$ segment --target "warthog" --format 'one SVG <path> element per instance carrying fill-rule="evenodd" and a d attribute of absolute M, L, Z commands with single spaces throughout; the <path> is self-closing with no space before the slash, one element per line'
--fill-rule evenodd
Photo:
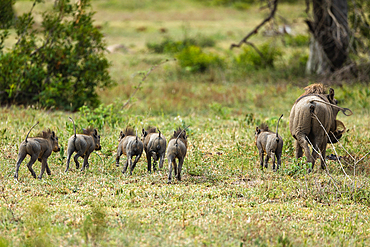
<path fill-rule="evenodd" d="M 74 130 L 74 135 L 69 138 L 68 143 L 67 155 L 66 173 L 69 169 L 70 159 L 73 153 L 76 152 L 76 155 L 74 156 L 74 160 L 76 164 L 76 169 L 79 169 L 78 157 L 82 157 L 84 160 L 83 165 L 81 169 L 83 171 L 84 169 L 89 167 L 88 160 L 91 153 L 95 150 L 101 150 L 100 139 L 100 135 L 98 135 L 98 130 L 90 128 L 86 129 L 83 129 L 83 134 L 76 134 L 75 124 L 72 118 L 68 118 L 73 122 Z"/>
<path fill-rule="evenodd" d="M 306 92 L 298 98 L 291 109 L 289 126 L 292 136 L 296 139 L 295 143 L 296 153 L 296 158 L 302 157 L 304 151 L 308 162 L 312 164 L 312 170 L 316 160 L 319 156 L 318 152 L 322 155 L 321 164 L 321 168 L 325 170 L 325 156 L 327 143 L 331 141 L 333 143 L 340 139 L 345 129 L 344 124 L 336 119 L 339 110 L 343 112 L 346 116 L 353 114 L 350 110 L 346 108 L 337 107 L 337 101 L 334 97 L 334 89 L 330 88 L 328 95 L 322 84 L 314 84 L 305 88 Z M 311 155 L 308 144 L 311 144 L 313 149 Z M 337 126 L 342 126 L 344 130 L 339 130 Z M 348 115 L 346 113 L 346 111 L 350 111 Z"/>
<path fill-rule="evenodd" d="M 283 141 L 282 137 L 278 135 L 278 130 L 279 122 L 283 115 L 279 119 L 277 124 L 276 133 L 270 131 L 266 125 L 261 125 L 260 128 L 256 127 L 255 135 L 256 143 L 257 147 L 259 151 L 260 162 L 261 170 L 263 167 L 268 168 L 268 162 L 271 157 L 273 165 L 273 170 L 276 171 L 281 165 L 281 158 L 283 146 Z M 275 170 L 275 155 L 277 159 L 277 167 Z M 266 157 L 264 162 L 264 153 L 266 153 Z"/>
<path fill-rule="evenodd" d="M 171 183 L 172 177 L 172 168 L 174 168 L 175 177 L 180 181 L 181 181 L 181 175 L 182 167 L 187 151 L 187 138 L 185 129 L 178 128 L 178 129 L 179 130 L 175 131 L 168 144 L 167 154 L 168 162 L 169 162 L 168 166 L 169 172 L 168 179 L 168 183 Z M 178 159 L 178 165 L 177 167 L 176 158 Z"/>
<path fill-rule="evenodd" d="M 153 156 L 153 170 L 156 171 L 155 165 L 159 158 L 160 159 L 159 166 L 160 170 L 163 166 L 164 158 L 165 157 L 166 145 L 166 141 L 165 137 L 160 133 L 160 130 L 158 134 L 156 128 L 152 127 L 150 127 L 146 130 L 142 129 L 144 149 L 146 154 L 147 159 L 148 171 L 151 172 L 151 159 Z"/>
<path fill-rule="evenodd" d="M 38 160 L 42 163 L 41 172 L 38 178 L 41 179 L 43 174 L 46 169 L 48 175 L 51 175 L 51 172 L 47 162 L 48 157 L 51 155 L 52 151 L 59 152 L 60 148 L 58 142 L 58 137 L 56 136 L 54 131 L 47 130 L 42 132 L 35 137 L 28 138 L 30 131 L 39 123 L 37 122 L 30 130 L 27 135 L 24 141 L 20 144 L 18 156 L 18 160 L 16 165 L 16 169 L 14 177 L 16 179 L 18 179 L 18 172 L 21 164 L 27 155 L 27 154 L 31 156 L 31 158 L 27 165 L 28 168 L 34 178 L 36 178 L 36 175 L 32 167 L 36 160 Z"/>
<path fill-rule="evenodd" d="M 143 144 L 141 140 L 135 134 L 133 129 L 131 128 L 126 128 L 124 133 L 122 130 L 120 133 L 119 143 L 116 158 L 116 165 L 118 168 L 119 164 L 120 156 L 123 154 L 127 156 L 127 159 L 124 166 L 122 173 L 126 172 L 128 166 L 130 166 L 130 175 L 132 175 L 132 172 L 140 158 L 142 154 L 143 150 Z M 137 156 L 136 157 L 133 163 L 132 162 L 132 158 L 133 156 Z"/>

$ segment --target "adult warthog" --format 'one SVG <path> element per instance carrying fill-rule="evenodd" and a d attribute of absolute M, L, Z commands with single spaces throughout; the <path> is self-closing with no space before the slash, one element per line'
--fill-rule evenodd
<path fill-rule="evenodd" d="M 352 115 L 352 111 L 348 109 L 337 106 L 337 101 L 334 97 L 334 89 L 330 88 L 328 95 L 322 84 L 314 84 L 305 88 L 305 93 L 298 98 L 292 108 L 290 114 L 290 121 L 289 126 L 291 134 L 295 138 L 296 158 L 302 157 L 304 150 L 308 163 L 312 163 L 312 169 L 313 169 L 315 161 L 319 156 L 318 151 L 321 155 L 321 168 L 325 169 L 325 160 L 326 147 L 328 142 L 335 143 L 340 139 L 345 129 L 344 124 L 336 119 L 338 112 L 341 111 L 347 116 Z M 309 144 L 313 146 L 312 155 L 310 152 Z M 341 126 L 342 130 L 337 129 Z"/>

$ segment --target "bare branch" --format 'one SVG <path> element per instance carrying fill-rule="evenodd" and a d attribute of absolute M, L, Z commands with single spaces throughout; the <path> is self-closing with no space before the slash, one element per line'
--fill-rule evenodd
<path fill-rule="evenodd" d="M 337 157 L 339 157 L 329 135 L 319 119 L 315 113 L 312 113 L 312 114 L 316 119 L 319 123 L 325 132 L 329 141 L 330 141 L 332 147 Z M 345 171 L 341 162 L 339 158 L 338 161 L 341 166 L 341 168 L 344 173 L 348 179 L 352 182 L 353 182 L 352 180 Z M 324 164 L 326 165 L 325 159 L 323 157 Z M 321 154 L 320 155 L 321 157 Z"/>
<path fill-rule="evenodd" d="M 232 49 L 235 47 L 236 47 L 240 48 L 243 43 L 247 44 L 247 40 L 254 34 L 257 34 L 259 29 L 267 22 L 271 20 L 274 16 L 277 9 L 278 1 L 279 0 L 274 0 L 273 5 L 273 7 L 271 11 L 269 16 L 265 19 L 253 30 L 248 34 L 237 44 L 231 44 L 230 49 Z"/>
<path fill-rule="evenodd" d="M 334 138 L 335 138 L 337 143 L 339 143 L 339 144 L 342 148 L 343 149 L 344 149 L 347 154 L 351 157 L 354 162 L 356 161 L 354 157 L 346 150 L 336 137 L 332 131 L 330 132 L 332 133 Z M 339 159 L 338 155 L 337 158 L 338 159 Z"/>
<path fill-rule="evenodd" d="M 308 137 L 306 139 L 310 144 L 313 150 L 314 151 L 319 155 L 321 160 L 322 160 L 325 165 L 325 170 L 327 174 L 332 180 L 335 183 L 333 183 L 338 192 L 340 193 L 340 191 L 336 184 L 337 183 L 338 183 L 331 175 L 329 172 L 327 165 L 325 161 L 325 159 L 322 155 L 320 151 L 321 150 L 316 150 L 314 147 L 314 146 L 311 142 Z"/>
<path fill-rule="evenodd" d="M 130 96 L 129 98 L 125 103 L 122 108 L 122 109 L 126 107 L 130 102 L 131 100 L 140 88 L 141 85 L 153 70 L 159 66 L 165 63 L 171 61 L 167 59 L 166 60 L 156 65 L 152 66 L 150 70 L 144 75 L 142 79 L 139 83 L 135 90 Z M 176 59 L 171 60 L 174 61 L 176 61 Z"/>

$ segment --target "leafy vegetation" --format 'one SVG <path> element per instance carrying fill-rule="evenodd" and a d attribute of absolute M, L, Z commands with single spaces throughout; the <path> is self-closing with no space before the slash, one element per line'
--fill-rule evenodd
<path fill-rule="evenodd" d="M 185 39 L 179 41 L 175 41 L 171 38 L 170 37 L 166 37 L 163 41 L 158 44 L 156 43 L 147 43 L 147 46 L 149 50 L 154 52 L 157 53 L 177 53 L 182 51 L 182 50 L 191 46 L 197 46 L 201 48 L 207 47 L 211 47 L 215 46 L 215 40 L 210 37 L 205 36 L 201 35 L 199 35 L 195 38 L 183 38 Z"/>
<path fill-rule="evenodd" d="M 32 27 L 35 23 L 32 11 L 18 17 L 16 24 L 17 41 L 11 50 L 4 52 L 1 48 L 0 65 L 0 99 L 2 103 L 30 104 L 37 103 L 44 107 L 54 107 L 69 110 L 75 110 L 84 105 L 95 107 L 99 104 L 99 99 L 95 89 L 109 87 L 112 83 L 108 71 L 109 63 L 103 54 L 105 46 L 101 32 L 93 26 L 93 12 L 88 12 L 89 0 L 81 1 L 80 5 L 72 4 L 64 0 L 56 3 L 52 11 L 43 13 L 43 21 L 39 30 Z M 8 33 L 4 32 L 1 39 L 5 39 Z M 35 6 L 38 1 L 34 1 Z"/>
<path fill-rule="evenodd" d="M 14 14 L 13 5 L 14 1 L 12 0 L 4 0 L 0 2 L 0 9 L 2 10 L 0 13 L 0 28 L 8 28 L 13 23 L 15 15 Z"/>
<path fill-rule="evenodd" d="M 284 42 L 286 46 L 306 47 L 309 45 L 309 35 L 299 34 L 295 36 L 289 35 L 284 35 Z"/>
<path fill-rule="evenodd" d="M 260 46 L 259 48 L 255 49 L 251 47 L 247 47 L 243 48 L 243 52 L 235 57 L 235 64 L 240 68 L 245 68 L 246 70 L 255 69 L 259 69 L 263 68 L 264 69 L 269 67 L 272 68 L 274 67 L 274 63 L 278 58 L 282 56 L 282 52 L 280 49 L 273 45 L 267 43 Z"/>
<path fill-rule="evenodd" d="M 177 56 L 177 58 L 179 62 L 180 67 L 188 71 L 193 72 L 204 72 L 212 66 L 222 67 L 222 59 L 216 55 L 212 54 L 208 54 L 202 51 L 200 47 L 194 46 L 189 46 L 181 51 Z"/>

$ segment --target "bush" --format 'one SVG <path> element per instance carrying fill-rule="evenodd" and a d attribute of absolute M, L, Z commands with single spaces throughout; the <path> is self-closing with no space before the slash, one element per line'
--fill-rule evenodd
<path fill-rule="evenodd" d="M 214 6 L 218 6 L 231 7 L 242 10 L 248 9 L 251 5 L 261 3 L 262 5 L 268 1 L 252 0 L 197 0 L 200 2 L 207 5 Z M 288 3 L 292 3 L 290 4 L 301 2 L 299 3 L 304 3 L 303 0 L 281 0 L 281 2 Z"/>
<path fill-rule="evenodd" d="M 295 36 L 289 35 L 284 35 L 284 42 L 286 46 L 301 47 L 307 47 L 309 44 L 309 39 L 310 39 L 308 35 L 306 35 L 300 34 Z"/>
<path fill-rule="evenodd" d="M 199 1 L 208 5 L 214 6 L 218 6 L 233 7 L 239 9 L 248 9 L 250 6 L 251 5 L 258 2 L 257 0 L 209 0 L 205 1 Z"/>
<path fill-rule="evenodd" d="M 224 62 L 221 58 L 216 55 L 212 54 L 207 54 L 202 51 L 200 47 L 196 46 L 189 46 L 181 51 L 176 57 L 178 60 L 181 68 L 191 72 L 204 72 L 208 69 L 213 66 L 216 67 L 222 67 Z"/>
<path fill-rule="evenodd" d="M 1 8 L 0 15 L 0 28 L 7 28 L 12 25 L 14 18 L 14 12 L 13 8 L 14 0 L 1 0 L 0 3 L 0 10 Z"/>
<path fill-rule="evenodd" d="M 306 65 L 308 60 L 308 54 L 304 52 L 300 51 L 297 51 L 293 53 L 289 60 L 288 66 L 287 69 L 289 71 L 289 75 L 294 76 L 304 76 L 305 74 Z"/>
<path fill-rule="evenodd" d="M 147 43 L 147 48 L 151 51 L 157 53 L 177 53 L 190 46 L 209 47 L 213 47 L 216 43 L 214 39 L 210 37 L 207 37 L 202 35 L 198 35 L 196 39 L 194 38 L 183 38 L 185 39 L 179 41 L 175 41 L 171 38 L 170 37 L 166 37 L 163 41 L 158 44 L 156 43 Z"/>
<path fill-rule="evenodd" d="M 254 69 L 269 68 L 267 67 L 273 68 L 274 66 L 274 61 L 278 58 L 282 56 L 282 54 L 281 50 L 276 47 L 266 43 L 257 48 L 258 49 L 260 53 L 259 53 L 253 48 L 249 46 L 243 48 L 243 52 L 239 55 L 234 58 L 234 62 L 236 66 L 248 69 Z"/>
<path fill-rule="evenodd" d="M 19 17 L 16 23 L 17 42 L 8 53 L 3 52 L 3 46 L 0 45 L 0 92 L 0 99 L 2 103 L 30 104 L 37 103 L 44 107 L 54 107 L 69 110 L 75 110 L 84 105 L 95 107 L 99 105 L 99 101 L 96 88 L 104 88 L 113 84 L 108 71 L 109 64 L 104 55 L 105 45 L 102 35 L 98 29 L 93 26 L 93 13 L 88 12 L 89 0 L 83 0 L 78 4 L 70 4 L 68 0 L 58 0 L 52 11 L 43 13 L 43 19 L 40 30 L 31 29 L 34 21 L 31 13 L 27 13 Z M 0 38 L 0 41 L 6 38 L 7 34 L 5 31 Z"/>

